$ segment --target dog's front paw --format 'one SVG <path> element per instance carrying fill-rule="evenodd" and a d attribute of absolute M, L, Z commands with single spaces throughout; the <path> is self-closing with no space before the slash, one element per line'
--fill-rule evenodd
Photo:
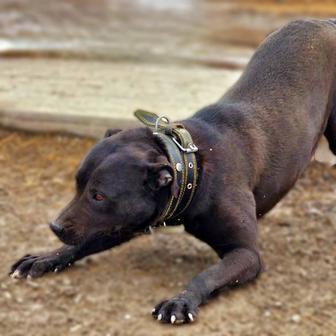
<path fill-rule="evenodd" d="M 159 321 L 165 323 L 177 324 L 194 322 L 197 314 L 197 307 L 190 299 L 180 296 L 178 296 L 171 299 L 163 301 L 154 308 L 152 312 L 153 317 Z"/>
<path fill-rule="evenodd" d="M 69 257 L 65 256 L 58 252 L 54 252 L 41 255 L 26 255 L 13 264 L 9 273 L 12 278 L 35 278 L 39 277 L 48 272 L 59 272 L 63 270 L 72 263 Z"/>

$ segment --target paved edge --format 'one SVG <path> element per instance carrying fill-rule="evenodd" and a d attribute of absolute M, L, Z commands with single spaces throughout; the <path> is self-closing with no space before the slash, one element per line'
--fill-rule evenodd
<path fill-rule="evenodd" d="M 107 128 L 118 128 L 122 129 L 129 128 L 133 128 L 141 125 L 136 119 L 116 118 L 85 116 L 74 115 L 68 114 L 69 115 L 62 114 L 58 115 L 47 113 L 27 112 L 8 110 L 0 110 L 0 125 L 5 128 L 42 133 L 44 132 L 53 133 L 62 133 L 95 138 L 101 137 L 105 132 Z"/>
<path fill-rule="evenodd" d="M 118 128 L 122 129 L 131 128 L 142 126 L 136 119 L 99 117 L 71 115 L 57 115 L 48 113 L 24 112 L 9 110 L 0 110 L 0 126 L 9 129 L 19 130 L 40 133 L 53 133 L 66 134 L 91 138 L 98 139 L 102 137 L 108 128 Z M 336 164 L 336 157 L 329 151 L 327 141 L 322 137 L 313 158 L 314 159 L 320 162 L 324 162 L 330 165 Z"/>

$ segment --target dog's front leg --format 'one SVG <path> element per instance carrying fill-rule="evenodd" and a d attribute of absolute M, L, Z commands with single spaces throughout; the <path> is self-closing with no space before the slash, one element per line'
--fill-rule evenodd
<path fill-rule="evenodd" d="M 182 323 L 191 322 L 195 319 L 199 305 L 205 303 L 210 296 L 217 291 L 226 287 L 240 285 L 255 278 L 259 272 L 261 268 L 260 262 L 258 254 L 254 251 L 241 247 L 233 250 L 225 255 L 221 261 L 194 277 L 184 291 L 178 295 L 168 300 L 163 301 L 155 307 L 152 313 L 154 317 L 163 322 L 172 323 Z"/>
<path fill-rule="evenodd" d="M 29 277 L 34 278 L 39 277 L 48 272 L 59 272 L 71 265 L 76 261 L 89 255 L 103 251 L 120 244 L 122 242 L 107 236 L 91 240 L 81 245 L 74 246 L 64 245 L 60 248 L 47 253 L 27 255 L 21 258 L 15 263 L 12 266 L 9 274 L 14 278 L 25 278 Z"/>
<path fill-rule="evenodd" d="M 221 258 L 219 262 L 196 276 L 192 279 L 184 291 L 171 299 L 163 301 L 154 308 L 152 313 L 155 318 L 163 322 L 170 323 L 178 323 L 192 322 L 196 317 L 198 306 L 206 302 L 212 294 L 226 287 L 241 285 L 255 278 L 260 272 L 262 267 L 260 258 L 256 246 L 256 220 L 254 200 L 243 209 L 242 206 L 237 206 L 230 204 L 231 213 L 220 215 L 216 218 L 212 218 L 211 222 L 203 225 L 194 232 L 197 237 L 205 241 L 214 248 Z M 220 214 L 220 209 L 216 215 Z"/>

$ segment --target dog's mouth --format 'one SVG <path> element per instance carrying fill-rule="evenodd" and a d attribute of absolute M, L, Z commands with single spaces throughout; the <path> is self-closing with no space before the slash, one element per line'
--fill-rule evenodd
<path fill-rule="evenodd" d="M 77 246 L 81 245 L 85 245 L 88 243 L 96 241 L 108 241 L 112 245 L 117 245 L 124 241 L 128 240 L 142 233 L 138 232 L 135 230 L 125 230 L 125 228 L 118 227 L 113 230 L 108 232 L 102 231 L 86 232 L 88 233 L 83 232 L 79 233 L 75 231 L 72 227 L 68 227 L 64 228 L 54 223 L 49 223 L 50 228 L 60 241 L 67 245 Z"/>
<path fill-rule="evenodd" d="M 49 226 L 52 231 L 64 244 L 69 245 L 79 245 L 86 241 L 87 237 L 83 234 L 79 234 L 71 227 L 65 227 L 60 225 L 56 222 L 51 222 L 53 223 L 49 223 Z"/>

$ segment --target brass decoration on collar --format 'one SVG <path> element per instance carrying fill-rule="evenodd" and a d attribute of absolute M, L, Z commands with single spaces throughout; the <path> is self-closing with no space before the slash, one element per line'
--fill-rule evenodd
<path fill-rule="evenodd" d="M 171 194 L 166 206 L 161 215 L 158 222 L 164 223 L 167 221 L 171 222 L 176 218 L 178 223 L 180 219 L 179 217 L 189 206 L 195 193 L 197 185 L 197 163 L 195 153 L 199 150 L 193 142 L 191 135 L 182 124 L 175 123 L 171 123 L 167 117 L 159 116 L 154 113 L 141 110 L 136 110 L 134 114 L 143 124 L 154 129 L 153 133 L 157 138 L 164 149 L 172 166 L 174 173 L 174 182 L 176 182 L 179 190 L 177 195 Z"/>

